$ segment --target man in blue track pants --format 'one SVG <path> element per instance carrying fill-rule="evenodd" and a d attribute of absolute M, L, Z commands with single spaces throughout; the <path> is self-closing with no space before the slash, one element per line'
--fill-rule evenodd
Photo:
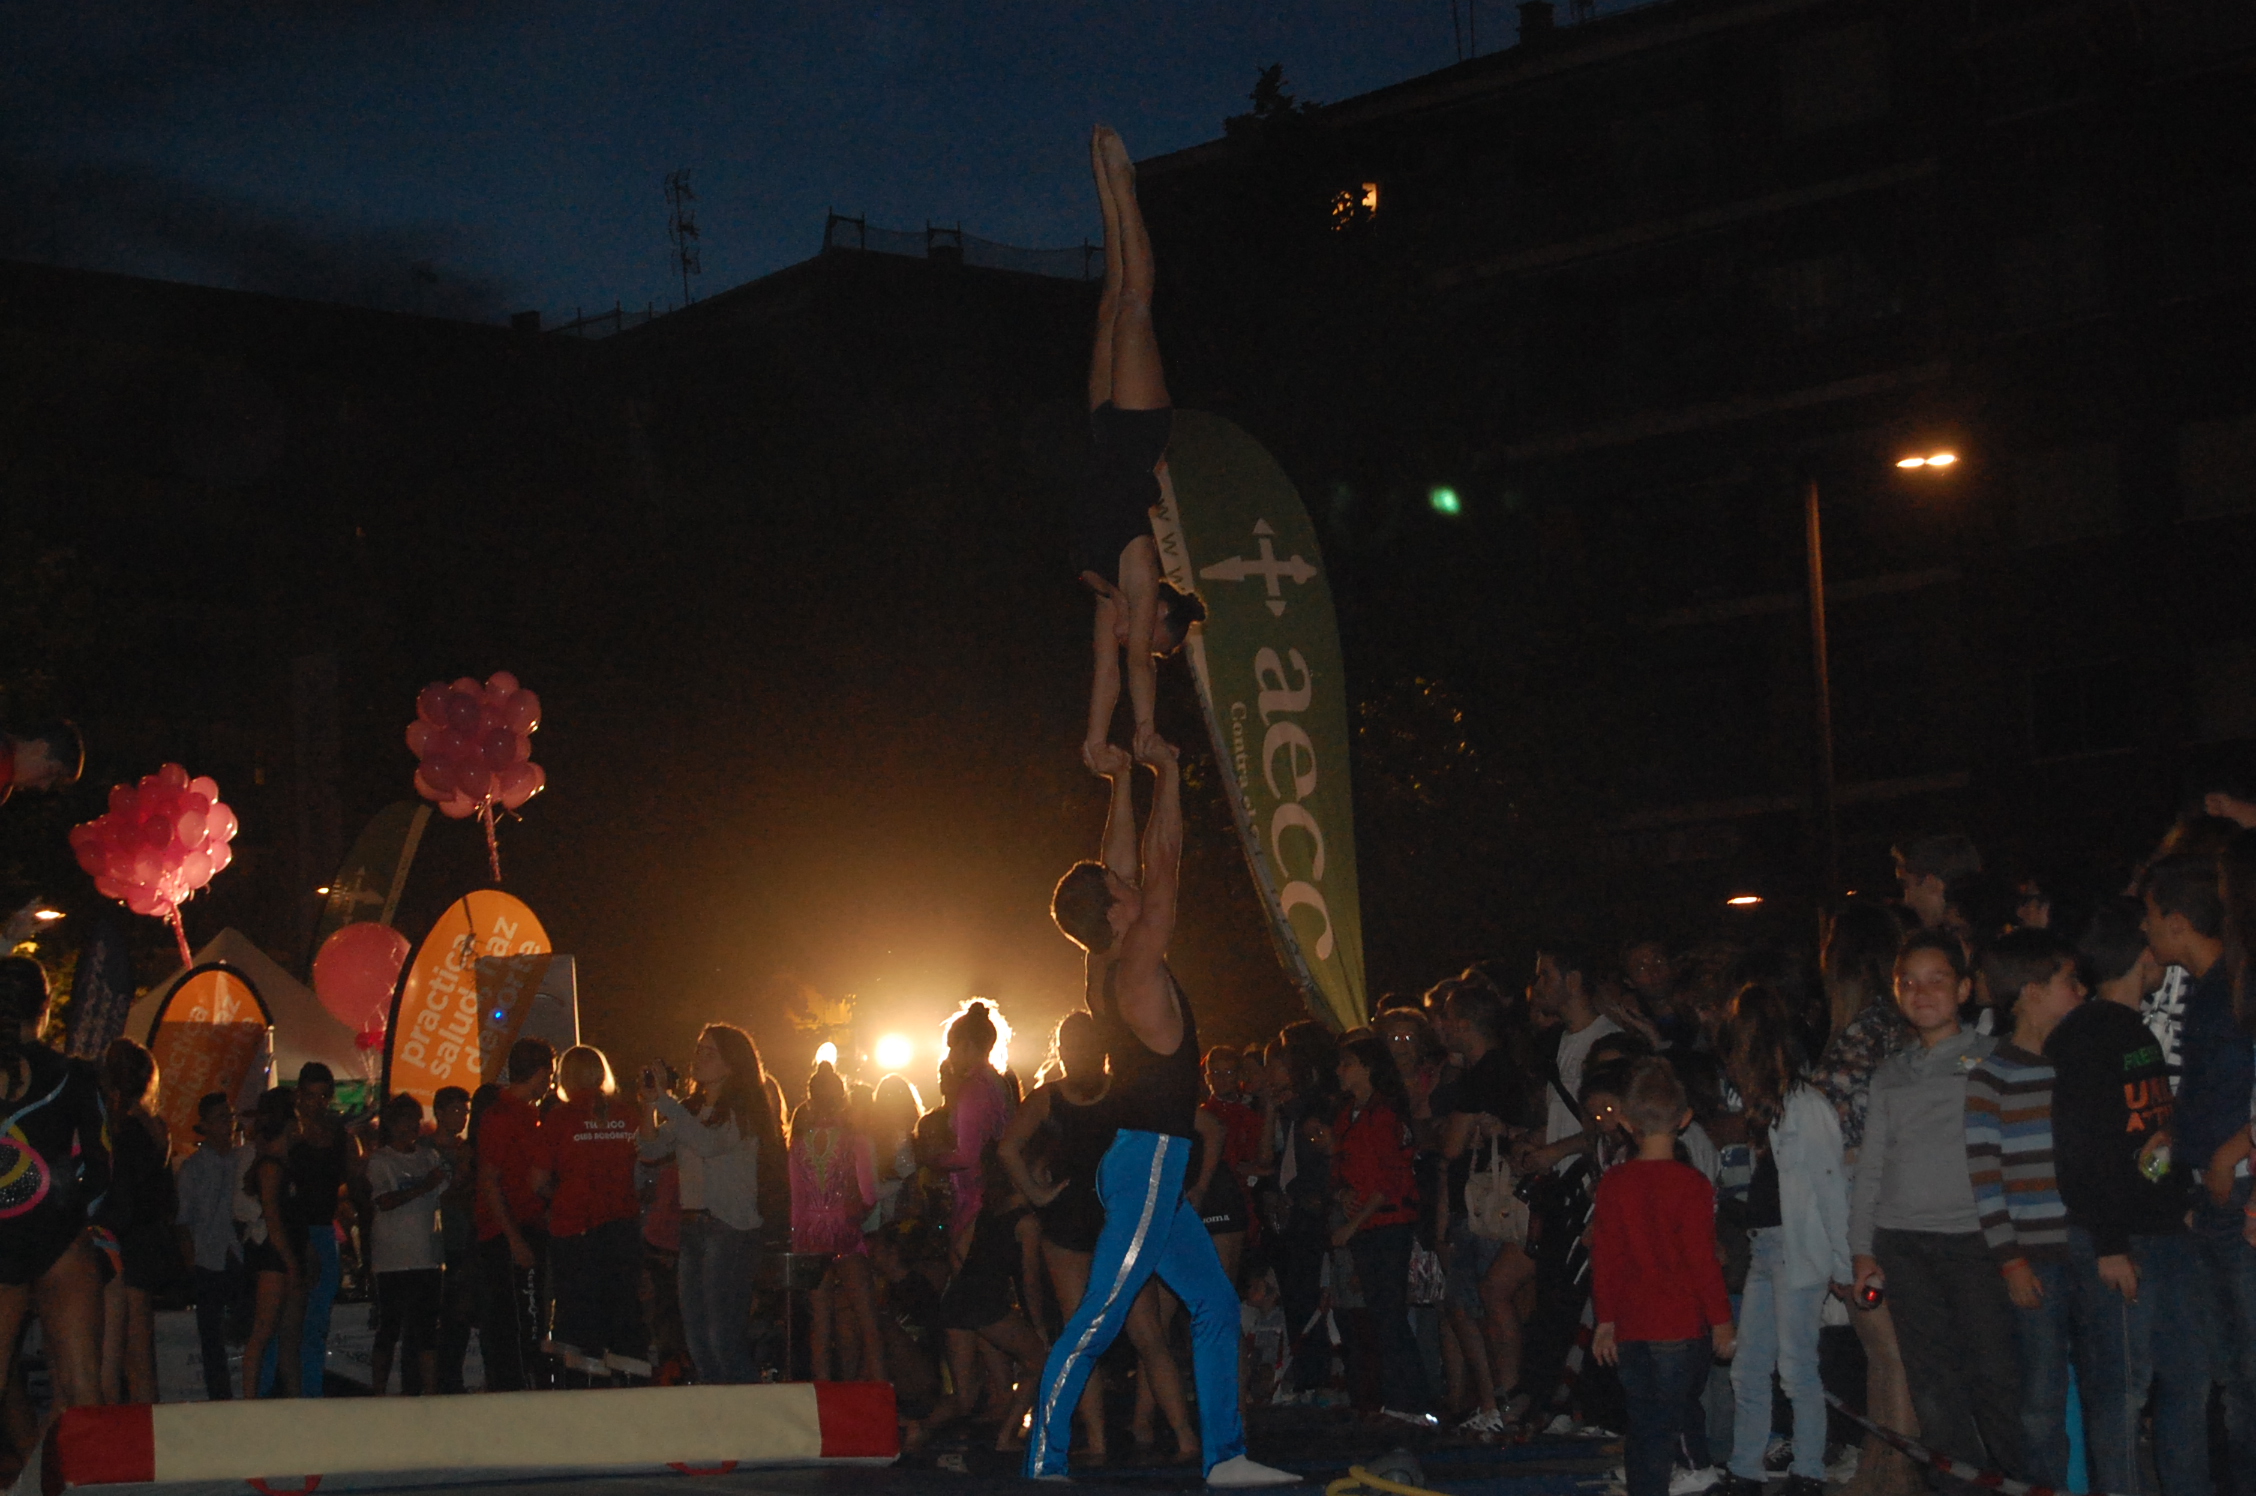
<path fill-rule="evenodd" d="M 1139 857 L 1132 791 L 1133 764 L 1120 748 L 1107 743 L 1091 764 L 1112 786 L 1103 862 L 1080 862 L 1067 872 L 1053 895 L 1053 918 L 1088 954 L 1086 1001 L 1105 1043 L 1112 1078 L 1105 1103 L 1118 1130 L 1099 1168 L 1099 1190 L 1107 1214 L 1083 1298 L 1051 1350 L 1037 1390 L 1025 1472 L 1031 1478 L 1066 1479 L 1071 1419 L 1091 1369 L 1121 1330 L 1139 1290 L 1155 1271 L 1189 1308 L 1205 1473 L 1211 1487 L 1293 1484 L 1299 1477 L 1247 1459 L 1238 1399 L 1239 1302 L 1195 1205 L 1183 1197 L 1202 1085 L 1196 1024 L 1187 999 L 1164 962 L 1174 920 L 1182 831 L 1177 750 L 1152 734 L 1139 751 L 1158 779 Z"/>

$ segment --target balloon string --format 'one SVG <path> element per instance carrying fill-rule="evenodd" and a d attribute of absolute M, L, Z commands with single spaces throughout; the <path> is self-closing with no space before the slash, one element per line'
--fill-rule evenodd
<path fill-rule="evenodd" d="M 498 885 L 502 880 L 495 826 L 491 799 L 481 801 L 480 812 L 489 854 L 489 860 L 494 881 Z"/>
<path fill-rule="evenodd" d="M 176 937 L 180 958 L 184 969 L 193 967 L 193 957 L 185 935 L 184 924 L 177 907 L 169 911 L 168 918 Z"/>

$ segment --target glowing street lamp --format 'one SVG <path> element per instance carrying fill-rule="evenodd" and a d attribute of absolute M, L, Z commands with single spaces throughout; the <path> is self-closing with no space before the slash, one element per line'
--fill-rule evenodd
<path fill-rule="evenodd" d="M 833 1042 L 827 1041 L 818 1046 L 814 1058 L 816 1065 L 829 1064 L 835 1068 L 839 1058 L 838 1046 Z"/>
<path fill-rule="evenodd" d="M 43 907 L 34 911 L 33 918 L 40 923 L 51 923 L 66 918 L 65 912 L 54 908 Z"/>
<path fill-rule="evenodd" d="M 881 1070 L 888 1072 L 900 1071 L 908 1067 L 914 1058 L 915 1048 L 913 1040 L 905 1034 L 893 1033 L 879 1037 L 874 1050 L 874 1057 Z"/>
<path fill-rule="evenodd" d="M 1759 906 L 1765 901 L 1758 895 L 1749 893 L 1731 896 L 1725 900 L 1727 906 L 1735 908 L 1749 908 Z"/>
<path fill-rule="evenodd" d="M 1819 483 L 1813 471 L 1805 481 L 1805 546 L 1814 684 L 1815 733 L 1818 745 L 1817 814 L 1823 882 L 1819 911 L 1821 920 L 1830 911 L 1841 883 L 1824 578 Z M 1899 456 L 1894 465 L 1899 471 L 1932 474 L 1948 471 L 1960 462 L 1959 454 L 1951 449 Z"/>

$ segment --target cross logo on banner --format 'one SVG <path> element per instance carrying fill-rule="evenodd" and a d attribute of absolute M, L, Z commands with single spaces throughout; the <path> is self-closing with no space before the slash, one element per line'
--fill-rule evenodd
<path fill-rule="evenodd" d="M 1275 556 L 1272 527 L 1265 520 L 1257 522 L 1253 532 L 1258 540 L 1258 559 L 1232 557 L 1201 569 L 1199 575 L 1202 579 L 1229 582 L 1240 582 L 1258 577 L 1265 581 L 1268 595 L 1266 606 L 1273 615 L 1282 617 L 1288 605 L 1283 598 L 1281 583 L 1287 576 L 1297 585 L 1303 585 L 1317 577 L 1317 569 L 1297 554 L 1281 560 Z"/>

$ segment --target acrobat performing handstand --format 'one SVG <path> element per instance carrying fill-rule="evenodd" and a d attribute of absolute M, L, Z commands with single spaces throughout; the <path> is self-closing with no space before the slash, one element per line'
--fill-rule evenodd
<path fill-rule="evenodd" d="M 1177 750 L 1152 733 L 1138 756 L 1157 776 L 1139 853 L 1133 796 L 1133 765 L 1125 751 L 1106 742 L 1092 754 L 1094 768 L 1111 782 L 1102 861 L 1076 863 L 1057 884 L 1051 909 L 1060 929 L 1087 951 L 1086 1001 L 1104 1043 L 1112 1081 L 1104 1103 L 1117 1129 L 1098 1169 L 1104 1220 L 1082 1299 L 1049 1352 L 1036 1393 L 1024 1474 L 1037 1479 L 1066 1479 L 1071 1421 L 1092 1367 L 1121 1331 L 1141 1288 L 1155 1271 L 1189 1309 L 1205 1478 L 1211 1487 L 1294 1484 L 1298 1477 L 1247 1458 L 1238 1392 L 1240 1305 L 1195 1204 L 1184 1197 L 1202 1091 L 1198 1032 L 1189 1001 L 1165 962 L 1174 922 L 1183 834 Z"/>
<path fill-rule="evenodd" d="M 1118 134 L 1100 125 L 1091 137 L 1092 166 L 1103 212 L 1106 279 L 1096 324 L 1088 382 L 1091 445 L 1077 492 L 1073 568 L 1095 593 L 1094 672 L 1083 760 L 1095 772 L 1101 747 L 1108 742 L 1120 691 L 1123 652 L 1135 723 L 1132 745 L 1143 753 L 1154 735 L 1156 659 L 1180 649 L 1192 624 L 1205 616 L 1200 600 L 1164 584 L 1152 524 L 1173 417 L 1152 320 L 1153 257 L 1136 194 L 1134 167 Z"/>

